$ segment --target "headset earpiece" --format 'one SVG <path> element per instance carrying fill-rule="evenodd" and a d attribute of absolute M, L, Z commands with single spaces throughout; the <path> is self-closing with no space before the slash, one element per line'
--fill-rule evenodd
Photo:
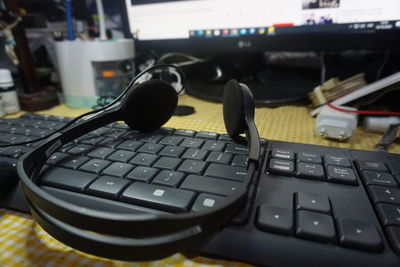
<path fill-rule="evenodd" d="M 176 91 L 171 84 L 161 80 L 151 80 L 140 84 L 131 89 L 126 95 L 121 106 L 121 114 L 123 119 L 128 126 L 133 129 L 142 132 L 151 132 L 157 129 L 167 122 L 173 114 L 176 108 L 178 101 L 178 97 Z"/>
<path fill-rule="evenodd" d="M 245 114 L 244 106 L 243 95 L 242 89 L 240 83 L 236 80 L 233 79 L 226 83 L 224 88 L 223 99 L 223 114 L 225 126 L 228 133 L 231 138 L 235 140 L 239 137 L 240 134 L 244 133 L 246 129 Z"/>
<path fill-rule="evenodd" d="M 245 85 L 235 80 L 231 80 L 224 86 L 223 105 L 223 112 L 225 127 L 230 137 L 234 140 L 238 140 L 240 134 L 245 133 L 249 148 L 249 160 L 256 162 L 258 161 L 260 153 L 260 146 L 259 135 L 254 121 L 255 109 L 254 99 L 250 89 Z"/>

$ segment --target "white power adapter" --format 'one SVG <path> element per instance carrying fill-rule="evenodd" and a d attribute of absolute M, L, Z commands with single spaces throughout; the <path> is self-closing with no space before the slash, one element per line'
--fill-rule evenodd
<path fill-rule="evenodd" d="M 342 140 L 346 139 L 352 136 L 357 126 L 357 114 L 355 113 L 344 112 L 335 110 L 327 106 L 325 106 L 318 115 L 316 119 L 316 133 L 321 136 L 331 138 Z M 345 107 L 346 109 L 351 110 L 356 110 L 355 108 Z"/>

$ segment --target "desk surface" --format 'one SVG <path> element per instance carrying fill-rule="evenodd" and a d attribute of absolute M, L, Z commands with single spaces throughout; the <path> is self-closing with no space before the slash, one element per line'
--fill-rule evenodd
<path fill-rule="evenodd" d="M 57 241 L 51 237 L 27 215 L 7 210 L 1 208 L 0 213 L 0 266 L 7 266 L 138 266 L 147 266 L 151 265 L 158 266 L 172 265 L 177 266 L 193 266 L 216 265 L 247 266 L 241 263 L 213 260 L 200 257 L 188 259 L 179 253 L 160 261 L 138 263 L 115 261 L 94 257 L 77 251 Z M 302 106 L 285 106 L 277 108 L 256 108 L 256 123 L 261 137 L 268 139 L 349 148 L 369 150 L 381 139 L 381 134 L 367 133 L 358 128 L 353 137 L 344 143 L 325 139 L 313 133 L 315 120 L 308 115 L 309 110 Z M 196 111 L 194 115 L 179 117 L 175 116 L 164 126 L 169 127 L 226 133 L 222 113 L 222 105 L 203 101 L 185 95 L 180 97 L 179 104 L 195 106 Z M 75 117 L 88 110 L 82 109 L 73 109 L 61 105 L 51 109 L 39 112 L 38 113 Z M 391 145 L 389 152 L 400 153 L 400 144 Z M 18 113 L 11 117 L 16 117 L 23 113 Z"/>

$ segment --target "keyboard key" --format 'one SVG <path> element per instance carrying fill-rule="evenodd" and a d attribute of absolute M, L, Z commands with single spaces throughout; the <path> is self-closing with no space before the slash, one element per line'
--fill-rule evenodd
<path fill-rule="evenodd" d="M 217 141 L 206 141 L 203 146 L 202 149 L 214 151 L 223 151 L 223 150 L 225 147 L 225 142 Z"/>
<path fill-rule="evenodd" d="M 218 137 L 220 135 L 214 132 L 205 132 L 201 131 L 196 134 L 196 138 L 200 138 L 216 140 Z"/>
<path fill-rule="evenodd" d="M 234 144 L 228 144 L 225 150 L 225 152 L 236 154 L 246 154 L 246 156 L 249 152 L 249 151 L 247 146 L 233 143 Z"/>
<path fill-rule="evenodd" d="M 400 254 L 400 227 L 394 226 L 389 226 L 391 227 L 386 227 L 386 233 L 393 249 L 397 254 Z"/>
<path fill-rule="evenodd" d="M 69 155 L 64 153 L 56 152 L 54 153 L 50 156 L 46 162 L 46 164 L 54 165 L 68 157 L 69 157 Z"/>
<path fill-rule="evenodd" d="M 310 163 L 321 164 L 322 162 L 321 155 L 316 153 L 306 152 L 298 152 L 297 157 L 297 161 L 300 162 L 306 162 Z"/>
<path fill-rule="evenodd" d="M 387 165 L 390 170 L 392 174 L 400 174 L 400 164 L 397 163 L 399 162 L 388 162 Z"/>
<path fill-rule="evenodd" d="M 185 150 L 185 148 L 176 146 L 167 146 L 163 148 L 159 153 L 160 156 L 179 157 L 180 157 Z"/>
<path fill-rule="evenodd" d="M 366 170 L 377 171 L 386 172 L 388 171 L 384 163 L 383 162 L 367 161 L 362 160 L 358 160 L 356 161 L 358 169 L 361 171 Z"/>
<path fill-rule="evenodd" d="M 153 167 L 163 169 L 172 170 L 176 170 L 176 169 L 181 162 L 182 160 L 180 159 L 168 157 L 162 157 L 156 161 L 153 166 Z"/>
<path fill-rule="evenodd" d="M 126 177 L 127 179 L 136 180 L 144 182 L 149 183 L 154 176 L 155 176 L 158 171 L 158 169 L 153 168 L 149 167 L 139 166 L 132 170 Z"/>
<path fill-rule="evenodd" d="M 94 145 L 93 146 L 98 144 L 105 139 L 105 137 L 92 135 L 89 135 L 85 136 L 81 137 L 83 138 L 79 138 L 79 143 L 90 145 Z"/>
<path fill-rule="evenodd" d="M 212 163 L 209 166 L 206 170 L 205 175 L 215 177 L 227 179 L 231 180 L 240 181 L 240 182 L 245 180 L 247 176 L 247 171 L 245 168 L 241 167 L 232 166 L 217 164 Z"/>
<path fill-rule="evenodd" d="M 61 161 L 59 165 L 63 167 L 76 170 L 90 159 L 90 158 L 82 156 L 73 156 L 75 157 L 70 157 L 66 158 L 62 161 Z"/>
<path fill-rule="evenodd" d="M 10 133 L 14 133 L 23 135 L 30 136 L 32 135 L 32 129 L 23 127 L 11 127 L 9 130 Z"/>
<path fill-rule="evenodd" d="M 105 159 L 115 151 L 114 149 L 107 147 L 99 147 L 97 148 L 96 148 L 89 153 L 87 155 L 92 158 Z"/>
<path fill-rule="evenodd" d="M 117 148 L 119 149 L 131 151 L 136 151 L 137 148 L 143 145 L 143 142 L 127 140 L 118 145 Z"/>
<path fill-rule="evenodd" d="M 163 135 L 158 134 L 154 135 L 155 134 L 151 135 L 147 135 L 140 138 L 139 141 L 147 142 L 152 143 L 156 143 L 161 139 L 163 138 Z"/>
<path fill-rule="evenodd" d="M 13 147 L 9 147 L 1 151 L 1 153 L 4 157 L 5 156 L 13 158 L 18 158 L 23 154 L 30 150 L 29 147 L 23 146 L 11 146 Z"/>
<path fill-rule="evenodd" d="M 190 130 L 176 129 L 178 130 L 175 130 L 174 134 L 176 135 L 189 137 L 193 137 L 196 133 L 196 131 Z"/>
<path fill-rule="evenodd" d="M 206 161 L 209 162 L 224 164 L 228 165 L 231 162 L 232 158 L 232 154 L 227 153 L 223 152 L 212 151 L 207 158 Z M 245 155 L 244 157 L 246 157 Z"/>
<path fill-rule="evenodd" d="M 195 174 L 202 174 L 206 166 L 206 163 L 202 161 L 192 160 L 191 160 L 187 159 L 189 160 L 184 160 L 184 161 L 179 168 L 178 171 Z"/>
<path fill-rule="evenodd" d="M 162 145 L 151 143 L 145 143 L 145 144 L 141 146 L 141 147 L 137 149 L 137 152 L 149 153 L 153 154 L 157 154 L 164 146 Z"/>
<path fill-rule="evenodd" d="M 309 179 L 324 180 L 325 178 L 324 171 L 322 165 L 309 163 L 299 162 L 297 165 L 297 170 L 296 175 L 299 177 Z"/>
<path fill-rule="evenodd" d="M 130 128 L 127 124 L 123 123 L 115 123 L 111 126 L 114 128 L 129 130 L 130 130 Z"/>
<path fill-rule="evenodd" d="M 119 195 L 125 187 L 131 182 L 125 179 L 122 179 L 109 176 L 101 176 L 101 177 L 94 181 L 87 189 L 87 193 L 89 194 L 107 198 L 117 199 Z"/>
<path fill-rule="evenodd" d="M 373 186 L 368 186 L 368 190 L 370 193 L 371 198 L 374 203 L 386 203 L 399 204 L 400 206 L 400 189 L 389 187 L 383 186 L 379 186 L 371 185 Z"/>
<path fill-rule="evenodd" d="M 180 188 L 185 189 L 191 190 L 199 192 L 204 192 L 224 196 L 228 196 L 236 191 L 241 185 L 241 183 L 232 181 L 203 176 L 195 175 L 188 175 L 183 182 Z"/>
<path fill-rule="evenodd" d="M 203 160 L 206 156 L 208 152 L 207 150 L 199 149 L 190 148 L 186 150 L 186 151 L 182 156 L 183 159 Z"/>
<path fill-rule="evenodd" d="M 104 170 L 103 170 L 102 174 L 108 176 L 106 175 L 115 176 L 121 178 L 123 178 L 132 168 L 133 170 L 133 165 L 124 163 L 114 162 L 116 163 L 113 163 L 108 167 Z"/>
<path fill-rule="evenodd" d="M 132 184 L 122 193 L 121 198 L 122 201 L 145 206 L 152 208 L 168 211 L 174 212 L 181 212 L 189 210 L 190 204 L 195 197 L 195 193 L 190 191 L 156 185 L 137 182 Z"/>
<path fill-rule="evenodd" d="M 98 176 L 94 174 L 83 172 L 61 168 L 54 167 L 47 169 L 41 179 L 41 184 L 68 190 L 80 192 L 84 192 L 85 188 Z"/>
<path fill-rule="evenodd" d="M 223 141 L 234 142 L 232 138 L 227 134 L 220 134 L 219 138 L 218 139 L 219 141 Z"/>
<path fill-rule="evenodd" d="M 212 208 L 213 208 L 222 204 L 226 198 L 224 197 L 208 194 L 202 193 L 197 197 L 192 207 L 192 211 L 197 212 Z"/>
<path fill-rule="evenodd" d="M 291 210 L 282 207 L 272 206 L 265 204 L 259 207 L 256 219 L 256 225 L 262 230 L 272 232 L 289 235 L 293 229 L 293 216 Z"/>
<path fill-rule="evenodd" d="M 35 128 L 31 130 L 30 134 L 31 136 L 42 137 L 46 136 L 52 133 L 54 131 L 52 131 L 48 129 L 39 129 Z"/>
<path fill-rule="evenodd" d="M 328 215 L 314 212 L 306 211 L 297 211 L 297 224 L 296 235 L 301 238 L 310 239 L 322 242 L 331 242 L 335 241 L 335 232 L 334 223 L 332 217 Z"/>
<path fill-rule="evenodd" d="M 109 166 L 111 163 L 112 162 L 100 159 L 93 159 L 87 162 L 79 168 L 79 170 L 100 174 L 102 170 Z"/>
<path fill-rule="evenodd" d="M 129 131 L 125 134 L 123 136 L 124 139 L 131 140 L 133 141 L 138 139 L 142 137 L 143 137 L 144 134 L 138 131 L 134 130 L 131 130 Z"/>
<path fill-rule="evenodd" d="M 183 179 L 184 175 L 183 173 L 166 170 L 162 170 L 154 179 L 152 182 L 154 184 L 163 185 L 165 186 L 176 187 L 180 184 Z"/>
<path fill-rule="evenodd" d="M 384 186 L 397 187 L 397 183 L 394 178 L 391 174 L 385 172 L 367 171 L 361 171 L 361 176 L 366 184 L 369 185 L 380 185 Z"/>
<path fill-rule="evenodd" d="M 244 155 L 235 155 L 232 161 L 232 166 L 236 166 L 247 167 L 248 160 L 248 156 Z"/>
<path fill-rule="evenodd" d="M 400 226 L 400 205 L 382 204 L 377 204 L 376 207 L 377 212 L 378 212 L 381 223 L 385 226 L 391 225 L 396 226 Z"/>
<path fill-rule="evenodd" d="M 166 127 L 161 127 L 163 128 L 159 128 L 154 131 L 154 133 L 158 133 L 164 135 L 164 136 L 167 135 L 172 135 L 174 133 L 175 129 Z"/>
<path fill-rule="evenodd" d="M 159 144 L 162 144 L 172 146 L 177 146 L 182 142 L 183 138 L 184 137 L 176 136 L 167 136 L 163 138 L 159 141 Z"/>
<path fill-rule="evenodd" d="M 106 159 L 112 161 L 122 162 L 126 163 L 130 161 L 136 154 L 135 152 L 123 150 L 118 150 L 111 155 Z"/>
<path fill-rule="evenodd" d="M 8 125 L 4 122 L 6 121 L 0 121 L 0 132 L 3 133 L 10 133 L 12 128 L 14 127 L 9 125 Z"/>
<path fill-rule="evenodd" d="M 108 137 L 113 139 L 117 139 L 123 135 L 127 133 L 127 131 L 125 129 L 111 128 L 110 127 L 109 131 L 105 132 L 103 135 L 103 136 Z"/>
<path fill-rule="evenodd" d="M 181 147 L 194 148 L 200 148 L 201 146 L 204 142 L 204 140 L 198 139 L 189 138 L 185 138 L 181 144 L 180 145 Z"/>
<path fill-rule="evenodd" d="M 288 176 L 292 176 L 294 172 L 294 163 L 291 161 L 282 160 L 278 159 L 271 159 L 270 162 L 269 167 L 269 171 L 274 174 L 279 174 Z"/>
<path fill-rule="evenodd" d="M 122 140 L 120 139 L 109 138 L 111 137 L 107 138 L 100 142 L 99 145 L 111 148 L 116 148 L 121 142 L 122 144 Z"/>
<path fill-rule="evenodd" d="M 84 144 L 79 144 L 75 146 L 68 150 L 67 153 L 72 154 L 83 154 L 87 152 L 93 148 L 92 146 Z"/>
<path fill-rule="evenodd" d="M 59 152 L 65 153 L 76 145 L 77 144 L 73 142 L 69 142 L 69 143 L 63 145 L 58 149 L 58 153 Z"/>
<path fill-rule="evenodd" d="M 296 209 L 299 210 L 307 210 L 325 213 L 329 213 L 331 212 L 331 208 L 329 198 L 326 196 L 318 194 L 298 192 L 297 194 L 296 192 Z"/>
<path fill-rule="evenodd" d="M 99 128 L 90 132 L 89 134 L 94 135 L 101 136 L 105 133 L 111 129 L 108 127 L 102 127 L 100 128 Z"/>
<path fill-rule="evenodd" d="M 282 159 L 289 160 L 293 160 L 294 158 L 294 152 L 292 150 L 280 149 L 273 149 L 272 152 L 272 157 Z"/>
<path fill-rule="evenodd" d="M 0 136 L 0 143 L 13 144 L 22 142 L 26 142 L 28 139 L 31 140 L 31 138 L 27 136 L 14 134 L 7 134 L 9 135 Z"/>
<path fill-rule="evenodd" d="M 327 154 L 329 155 L 325 155 L 324 160 L 325 158 L 325 165 L 337 166 L 344 167 L 351 167 L 351 165 L 350 160 L 346 157 L 345 156 L 331 155 Z"/>
<path fill-rule="evenodd" d="M 156 161 L 158 157 L 155 155 L 143 153 L 140 153 L 138 154 L 129 162 L 135 165 L 146 166 L 150 166 Z"/>
<path fill-rule="evenodd" d="M 327 178 L 329 182 L 330 182 L 353 185 L 358 185 L 358 182 L 353 170 L 349 168 L 342 167 L 328 166 L 327 169 Z"/>
<path fill-rule="evenodd" d="M 339 241 L 341 245 L 353 248 L 375 252 L 379 252 L 382 251 L 383 247 L 382 241 L 375 225 L 370 223 L 362 222 L 357 220 L 345 219 L 338 219 Z"/>

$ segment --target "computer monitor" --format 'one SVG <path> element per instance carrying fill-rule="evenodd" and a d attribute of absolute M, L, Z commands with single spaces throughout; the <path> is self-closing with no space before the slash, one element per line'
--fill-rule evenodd
<path fill-rule="evenodd" d="M 400 0 L 394 0 L 245 0 L 187 0 L 181 1 L 145 0 L 125 0 L 126 18 L 128 24 L 127 31 L 136 41 L 136 46 L 155 50 L 160 53 L 167 52 L 212 53 L 227 53 L 253 51 L 341 51 L 349 49 L 383 50 L 400 49 Z"/>

